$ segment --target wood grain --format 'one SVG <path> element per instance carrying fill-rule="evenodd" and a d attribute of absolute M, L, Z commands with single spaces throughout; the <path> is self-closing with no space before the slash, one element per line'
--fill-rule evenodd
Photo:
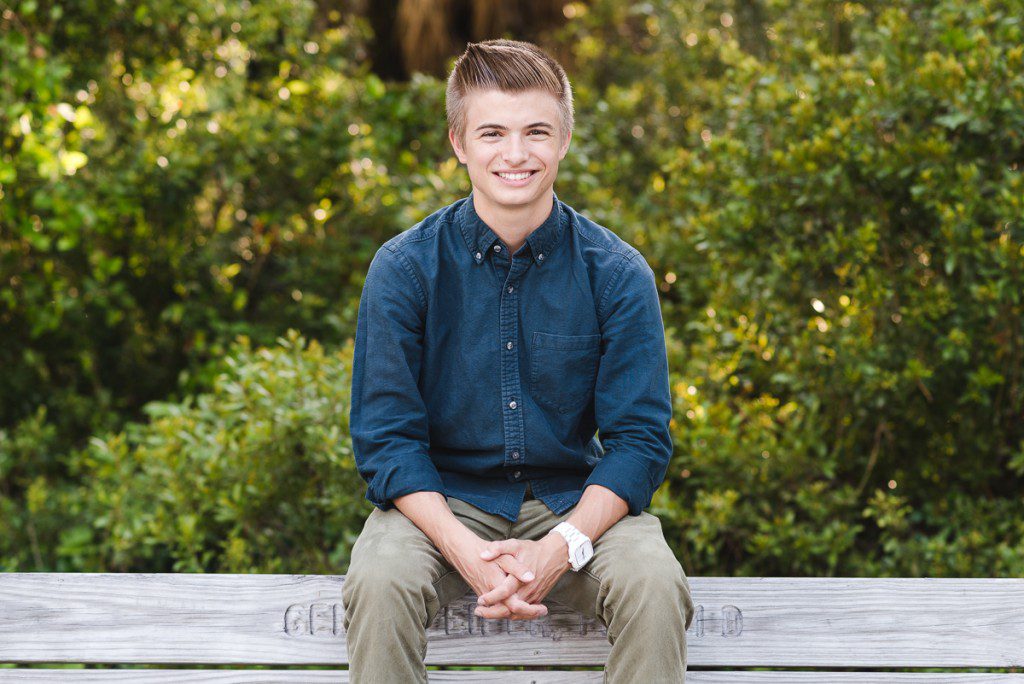
<path fill-rule="evenodd" d="M 311 665 L 334 666 L 346 663 L 340 576 L 153 574 L 0 573 L 0 661 L 27 663 L 109 663 Z M 690 577 L 697 612 L 686 635 L 689 666 L 852 667 L 1024 667 L 1024 579 L 982 579 L 754 578 Z M 551 615 L 536 622 L 481 620 L 471 615 L 472 594 L 450 604 L 435 620 L 429 633 L 428 664 L 528 665 L 602 665 L 609 651 L 601 624 L 551 603 Z"/>

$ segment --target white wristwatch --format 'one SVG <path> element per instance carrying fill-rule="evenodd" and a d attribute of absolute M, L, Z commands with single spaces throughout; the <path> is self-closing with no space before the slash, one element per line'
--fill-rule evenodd
<path fill-rule="evenodd" d="M 552 532 L 560 534 L 566 541 L 568 545 L 568 555 L 572 570 L 578 572 L 590 561 L 594 554 L 593 547 L 590 538 L 568 522 L 561 522 L 553 528 Z"/>

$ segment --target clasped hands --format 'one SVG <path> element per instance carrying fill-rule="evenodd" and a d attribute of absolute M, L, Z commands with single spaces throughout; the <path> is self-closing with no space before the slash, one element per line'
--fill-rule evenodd
<path fill-rule="evenodd" d="M 511 539 L 486 542 L 477 537 L 455 565 L 479 597 L 475 615 L 486 618 L 533 619 L 547 614 L 547 607 L 540 603 L 557 581 L 569 568 L 567 544 L 559 534 L 549 534 L 538 541 Z"/>

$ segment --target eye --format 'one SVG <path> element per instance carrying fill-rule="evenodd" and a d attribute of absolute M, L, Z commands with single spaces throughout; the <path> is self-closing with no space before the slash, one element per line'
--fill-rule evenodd
<path fill-rule="evenodd" d="M 530 132 L 531 134 L 538 133 L 543 135 L 547 135 L 547 131 L 540 129 L 535 129 Z"/>
<path fill-rule="evenodd" d="M 495 136 L 499 134 L 495 131 L 488 131 L 483 134 L 482 137 L 490 137 L 493 135 Z"/>

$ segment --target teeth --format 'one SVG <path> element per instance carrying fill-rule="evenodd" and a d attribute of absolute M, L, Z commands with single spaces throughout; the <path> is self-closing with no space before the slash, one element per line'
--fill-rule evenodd
<path fill-rule="evenodd" d="M 513 174 L 499 173 L 498 175 L 505 179 L 512 180 L 521 180 L 529 177 L 532 174 L 529 172 L 525 172 L 523 173 L 517 173 Z"/>

